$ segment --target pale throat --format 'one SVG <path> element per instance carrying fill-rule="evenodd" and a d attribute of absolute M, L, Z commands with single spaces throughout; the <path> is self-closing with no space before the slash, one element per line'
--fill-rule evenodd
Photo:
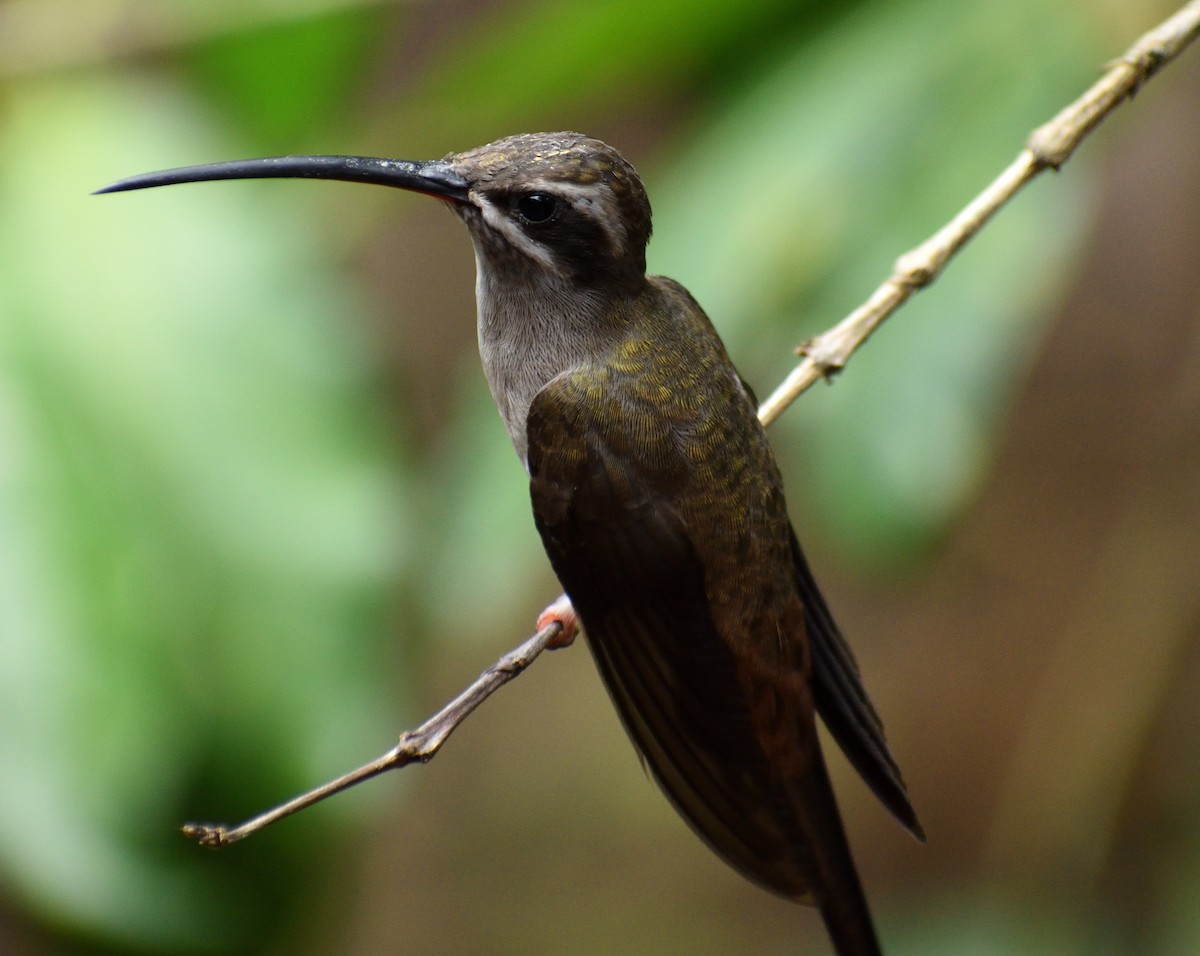
<path fill-rule="evenodd" d="M 602 298 L 573 289 L 568 279 L 539 270 L 526 271 L 517 279 L 503 278 L 476 245 L 476 290 L 478 342 L 485 376 L 504 425 L 523 464 L 527 461 L 526 422 L 530 406 L 537 393 L 556 376 L 592 361 L 607 348 Z"/>

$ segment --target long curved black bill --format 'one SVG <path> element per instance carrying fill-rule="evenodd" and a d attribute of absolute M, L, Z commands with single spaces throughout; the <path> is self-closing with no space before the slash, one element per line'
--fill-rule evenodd
<path fill-rule="evenodd" d="M 349 156 L 315 155 L 278 157 L 217 163 L 177 168 L 142 174 L 123 179 L 97 190 L 95 195 L 182 183 L 221 180 L 261 178 L 308 178 L 370 183 L 418 192 L 458 202 L 467 202 L 468 182 L 443 160 L 411 161 Z"/>

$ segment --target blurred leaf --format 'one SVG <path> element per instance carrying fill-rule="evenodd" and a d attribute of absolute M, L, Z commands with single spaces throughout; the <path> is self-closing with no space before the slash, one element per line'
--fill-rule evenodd
<path fill-rule="evenodd" d="M 899 914 L 902 929 L 888 950 L 900 956 L 1008 956 L 1015 953 L 1067 953 L 1078 952 L 1065 921 L 1058 919 L 1044 908 L 1002 899 L 961 893 L 922 894 L 920 901 Z"/>
<path fill-rule="evenodd" d="M 377 662 L 384 606 L 408 536 L 396 504 L 404 500 L 369 386 L 372 368 L 353 325 L 355 297 L 331 269 L 297 208 L 248 189 L 178 190 L 100 197 L 86 195 L 107 177 L 232 149 L 201 122 L 189 101 L 165 90 L 88 78 L 9 89 L 0 157 L 0 255 L 6 267 L 0 290 L 0 568 L 6 570 L 0 607 L 0 764 L 0 873 L 41 911 L 132 945 L 171 951 L 208 948 L 272 926 L 271 910 L 291 904 L 287 882 L 320 863 L 310 836 L 306 861 L 272 883 L 256 881 L 250 867 L 279 851 L 302 858 L 301 841 L 217 866 L 173 832 L 187 814 L 243 812 L 350 764 L 345 741 L 387 739 L 386 700 L 396 698 Z"/>
<path fill-rule="evenodd" d="M 823 331 L 860 303 L 890 271 L 893 258 L 935 230 L 1015 156 L 1027 131 L 1082 88 L 1101 56 L 1087 17 L 1075 9 L 1022 0 L 997 19 L 990 10 L 943 0 L 871 3 L 767 70 L 691 143 L 679 164 L 652 185 L 657 226 L 650 267 L 684 281 L 709 311 L 763 397 L 795 361 L 780 345 Z M 1000 216 L 930 291 L 923 292 L 882 330 L 831 389 L 817 388 L 777 428 L 775 443 L 783 459 L 802 458 L 816 488 L 808 504 L 842 546 L 862 557 L 892 561 L 929 541 L 961 507 L 989 459 L 1003 402 L 1037 340 L 1037 323 L 1065 281 L 1086 223 L 1078 160 L 1067 175 L 1033 190 Z M 1055 39 L 1043 56 L 1029 38 L 1041 31 Z M 1029 82 L 1028 61 L 1038 63 L 1037 82 Z"/>
<path fill-rule="evenodd" d="M 806 26 L 805 14 L 822 5 L 811 0 L 746 0 L 737 4 L 722 0 L 598 0 L 584 5 L 566 0 L 539 0 L 503 8 L 467 24 L 441 61 L 402 102 L 375 138 L 386 142 L 395 139 L 394 130 L 437 132 L 437 143 L 406 142 L 406 149 L 463 149 L 517 131 L 532 122 L 546 128 L 565 128 L 583 111 L 602 106 L 627 114 L 632 106 L 644 110 L 648 94 L 659 98 L 691 77 L 708 80 L 749 63 L 748 50 L 760 56 Z"/>
<path fill-rule="evenodd" d="M 532 581 L 544 580 L 540 598 L 548 604 L 559 592 L 533 523 L 527 478 L 492 403 L 482 375 L 473 361 L 463 389 L 464 397 L 442 444 L 444 452 L 431 487 L 437 490 L 430 512 L 438 527 L 429 538 L 436 543 L 422 595 L 437 609 L 441 626 L 450 633 L 477 637 L 501 652 L 530 634 L 541 605 L 528 603 Z"/>
<path fill-rule="evenodd" d="M 344 119 L 346 101 L 363 76 L 358 68 L 379 32 L 381 10 L 366 7 L 334 10 L 222 35 L 188 52 L 187 60 L 195 72 L 197 92 L 210 96 L 219 115 L 240 124 L 246 138 L 268 152 L 304 152 L 302 144 Z"/>
<path fill-rule="evenodd" d="M 287 3 L 270 0 L 110 0 L 102 3 L 91 0 L 5 0 L 0 7 L 0 79 L 89 66 L 113 66 L 112 59 L 164 52 L 170 54 L 210 39 L 278 27 L 287 30 L 287 24 L 295 22 L 318 22 L 327 16 L 334 23 L 339 12 L 364 7 L 383 7 L 386 0 L 291 0 Z"/>

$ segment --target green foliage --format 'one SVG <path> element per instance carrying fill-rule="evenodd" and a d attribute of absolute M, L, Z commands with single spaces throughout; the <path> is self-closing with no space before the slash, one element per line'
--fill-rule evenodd
<path fill-rule="evenodd" d="M 481 15 L 456 37 L 456 41 L 387 118 L 386 136 L 394 139 L 396 130 L 439 135 L 442 149 L 468 147 L 533 124 L 539 128 L 572 128 L 570 117 L 600 113 L 626 114 L 696 78 L 715 79 L 748 68 L 766 50 L 774 48 L 781 33 L 802 34 L 810 10 L 820 4 L 790 0 L 658 0 L 602 0 L 584 5 L 567 0 L 536 0 Z"/>
<path fill-rule="evenodd" d="M 363 259 L 395 245 L 404 200 L 351 186 L 229 183 L 93 199 L 86 193 L 112 179 L 151 168 L 284 151 L 388 152 L 420 159 L 526 128 L 628 128 L 655 145 L 626 150 L 646 175 L 657 214 L 650 266 L 684 282 L 706 307 L 762 397 L 791 365 L 789 346 L 832 325 L 886 276 L 893 258 L 937 228 L 1013 156 L 1027 130 L 1068 100 L 1127 36 L 1111 29 L 1104 7 L 1076 0 L 977 5 L 928 0 L 858 2 L 549 0 L 454 8 L 448 25 L 436 4 L 315 3 L 243 20 L 241 3 L 212 1 L 188 8 L 225 28 L 172 40 L 155 30 L 185 8 L 164 5 L 147 31 L 149 54 L 54 75 L 6 79 L 0 127 L 0 815 L 0 881 L 29 913 L 83 950 L 260 952 L 292 934 L 351 812 L 363 827 L 362 799 L 340 800 L 217 858 L 194 850 L 171 831 L 199 811 L 233 819 L 345 769 L 391 739 L 426 659 L 472 650 L 463 678 L 518 640 L 553 587 L 529 518 L 525 486 L 472 358 L 440 368 L 450 402 L 423 447 L 382 328 L 469 324 L 471 315 L 426 316 L 407 289 L 372 293 Z M 936 285 L 887 325 L 835 383 L 806 396 L 773 433 L 787 473 L 805 480 L 791 497 L 799 525 L 841 542 L 848 560 L 911 563 L 961 511 L 993 456 L 1005 406 L 1073 260 L 1088 215 L 1086 158 L 1006 211 Z M 950 917 L 911 952 L 964 952 Z M 1025 944 L 1034 933 L 987 917 L 986 933 Z M 394 71 L 396 90 L 373 101 Z"/>
<path fill-rule="evenodd" d="M 3 427 L 4 599 L 0 604 L 1 720 L 0 855 L 4 874 L 31 903 L 91 932 L 169 951 L 207 947 L 271 925 L 261 904 L 281 905 L 288 885 L 256 886 L 247 867 L 215 870 L 176 837 L 166 846 L 149 833 L 166 835 L 201 806 L 239 813 L 267 794 L 282 795 L 348 762 L 346 741 L 384 740 L 390 731 L 377 645 L 385 587 L 404 559 L 404 489 L 370 390 L 371 363 L 353 334 L 356 294 L 332 269 L 293 208 L 249 194 L 180 193 L 116 204 L 86 195 L 98 175 L 230 149 L 184 97 L 133 83 L 33 82 L 11 92 L 5 122 L 0 223 Z M 205 915 L 215 908 L 232 914 L 215 929 Z M 299 865 L 288 878 L 299 886 L 306 868 Z"/>
<path fill-rule="evenodd" d="M 1016 154 L 1028 129 L 1055 109 L 1087 74 L 1092 48 L 1068 29 L 1077 12 L 1027 0 L 1008 5 L 1005 13 L 945 0 L 869 4 L 771 65 L 734 95 L 689 146 L 686 156 L 654 184 L 657 226 L 650 267 L 683 280 L 711 313 L 763 398 L 793 362 L 779 344 L 818 334 L 857 306 L 888 273 L 896 255 L 928 236 Z M 945 278 L 893 320 L 830 389 L 818 388 L 785 417 L 774 438 L 791 474 L 807 470 L 812 488 L 793 496 L 823 531 L 859 560 L 904 562 L 958 513 L 986 467 L 1006 399 L 1056 290 L 1066 281 L 1086 220 L 1079 163 L 1061 181 L 1019 199 L 952 267 Z M 1031 36 L 1053 16 L 1063 18 L 1036 84 L 1013 82 L 1013 64 L 1027 54 Z"/>
<path fill-rule="evenodd" d="M 262 144 L 259 148 L 269 152 L 298 152 L 298 143 L 321 138 L 343 118 L 344 104 L 360 80 L 359 67 L 370 51 L 383 19 L 379 10 L 334 7 L 329 11 L 320 11 L 282 22 L 224 34 L 185 52 L 181 62 L 194 83 L 225 123 L 239 123 L 246 140 Z"/>

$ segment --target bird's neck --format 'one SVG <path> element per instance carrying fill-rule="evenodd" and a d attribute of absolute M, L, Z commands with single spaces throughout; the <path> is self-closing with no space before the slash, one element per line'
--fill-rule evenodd
<path fill-rule="evenodd" d="M 601 361 L 614 348 L 622 333 L 613 298 L 578 287 L 569 280 L 542 273 L 514 278 L 503 274 L 477 252 L 477 278 L 476 289 L 479 346 L 486 380 L 511 440 L 523 464 L 527 458 L 526 422 L 530 406 L 537 393 L 556 376 L 586 364 Z"/>

